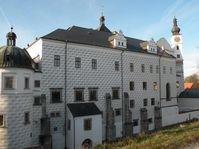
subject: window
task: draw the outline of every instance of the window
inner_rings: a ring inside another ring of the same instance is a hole
[[[52,129],[56,132],[58,129],[59,128],[55,127]]]
[[[115,114],[116,116],[120,116],[121,114],[121,109],[115,109]]]
[[[143,106],[147,106],[147,99],[144,99],[143,102]]]
[[[132,63],[130,63],[130,72],[133,72],[134,70],[134,64]]]
[[[179,46],[177,44],[176,49],[179,50]]]
[[[170,74],[174,73],[173,72],[172,67],[170,67]]]
[[[25,89],[29,89],[29,78],[27,77],[25,77],[24,82],[24,87]]]
[[[92,119],[84,119],[84,130],[87,130],[85,131],[90,130],[92,129]]]
[[[180,56],[181,55],[177,54],[177,58],[180,58]]]
[[[69,131],[70,129],[71,131],[71,122],[69,118],[68,123],[67,127]]]
[[[54,55],[54,66],[60,66],[60,56],[58,55]]]
[[[145,65],[143,64],[141,64],[141,72],[145,72]]]
[[[33,105],[41,105],[41,100],[40,96],[36,96],[34,97],[34,101]]]
[[[134,82],[132,81],[130,81],[129,86],[129,88],[131,91],[134,90]]]
[[[170,84],[168,82],[166,85],[166,100],[169,101],[170,99]]]
[[[166,74],[166,66],[163,66],[163,74]]]
[[[115,99],[119,99],[119,87],[113,87],[112,90],[112,98]]]
[[[40,88],[40,80],[35,80],[34,83],[34,87],[36,88]]]
[[[156,65],[156,72],[158,75],[159,71],[159,67],[160,66]]]
[[[8,76],[4,77],[4,89],[14,89],[14,77],[12,76]]]
[[[29,124],[30,123],[30,119],[29,112],[25,112],[24,115],[24,124]]]
[[[135,104],[135,100],[130,100],[130,108],[134,108]]]
[[[75,60],[75,68],[81,68],[81,58],[80,57],[76,57]]]
[[[133,126],[138,126],[139,124],[139,119],[134,119],[133,122]]]
[[[158,90],[158,87],[157,82],[153,82],[153,90],[156,91]]]
[[[96,101],[98,99],[97,96],[97,88],[89,88],[89,100],[92,101]]]
[[[155,98],[151,98],[151,105],[155,105]]]
[[[84,89],[82,88],[75,88],[75,101],[84,101]]]
[[[50,89],[51,99],[51,103],[60,103],[61,102],[62,94],[62,89],[56,88],[52,89]]]
[[[115,61],[115,71],[119,71],[119,61]]]
[[[176,88],[179,88],[180,87],[179,82],[180,81],[176,81]]]
[[[60,117],[60,112],[51,112],[50,115],[52,118],[59,117]]]
[[[150,65],[150,73],[153,73],[153,65]]]
[[[92,69],[97,69],[97,59],[92,59]]]
[[[153,121],[153,119],[151,118],[150,119],[149,117],[148,122],[150,125]]]
[[[147,90],[147,82],[143,82],[143,90]]]
[[[5,125],[5,116],[2,114],[0,114],[0,127],[4,127]]]
[[[35,63],[35,69],[38,70],[39,68],[39,63]]]

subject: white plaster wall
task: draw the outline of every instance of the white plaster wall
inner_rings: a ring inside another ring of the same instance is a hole
[[[12,68],[9,68],[5,69],[0,69],[0,77],[1,82],[0,87],[1,85],[0,96],[0,112],[1,114],[5,114],[5,127],[1,128],[0,129],[0,148],[3,149],[10,149],[23,148],[28,147],[32,145],[32,109],[33,87],[33,71],[28,69]],[[7,75],[16,77],[15,78],[15,89],[13,90],[6,90],[2,87],[3,83],[3,76]],[[24,76],[28,76],[30,80],[30,89],[24,89]],[[29,112],[30,118],[30,124],[24,124],[24,114],[25,112]]]
[[[161,107],[165,107],[170,106],[177,105],[177,97],[176,80],[176,75],[175,71],[176,67],[175,63],[175,59],[171,58],[161,58],[161,63],[160,61],[161,65]],[[166,100],[166,84],[169,83],[170,85],[170,94],[171,100],[169,101]],[[164,75],[163,72],[163,66],[166,66],[166,72]],[[171,75],[170,73],[170,67],[172,67],[173,71]]]
[[[102,142],[102,123],[99,123],[102,121],[101,116],[102,115],[94,115],[90,116],[76,117],[74,118],[75,122],[75,148],[71,148],[74,149],[80,149],[84,140],[88,138],[92,140],[94,146],[98,144],[101,144]],[[87,118],[91,118],[92,120],[92,129],[88,131],[85,131],[84,128],[84,119],[86,119]]]
[[[33,91],[32,106],[33,107],[32,110],[33,108],[32,119],[33,123],[32,124],[32,131],[33,129],[32,136],[32,144],[34,145],[38,145],[39,143],[40,127],[41,126],[40,123],[40,119],[42,116],[41,110],[42,111],[41,105],[34,105],[34,97],[37,96],[41,96],[41,79],[42,73],[38,72],[37,72],[35,73],[34,74],[33,79],[33,83],[34,85],[34,80],[40,80],[40,86],[39,88],[35,88],[34,86]]]
[[[32,93],[33,91],[33,70],[29,69],[17,68],[8,68],[4,69],[0,69],[0,79],[1,77],[0,92],[1,94],[18,93]],[[13,84],[15,84],[14,88],[16,89],[13,90],[4,90],[3,87],[4,81],[3,77],[5,76],[14,76],[15,83]],[[24,79],[25,77],[29,77],[29,89],[24,89],[25,80]]]
[[[53,147],[55,147],[52,149],[57,149],[65,147],[64,146],[64,142],[63,144],[65,138],[64,134],[64,117],[65,91],[65,75],[64,71],[65,67],[64,62],[65,56],[64,51],[65,47],[65,43],[55,42],[57,41],[46,40],[42,40],[42,64],[41,89],[41,93],[46,95],[47,111],[47,115],[48,113],[49,117],[51,112],[60,112],[60,117],[52,118],[51,119],[51,132],[53,140],[52,140],[54,144],[59,144],[59,146],[54,145]],[[50,98],[50,88],[61,88],[62,90],[62,102],[60,103],[51,103]],[[60,55],[60,66],[58,67],[54,66],[54,55]],[[56,139],[57,136],[59,136],[59,140]],[[54,129],[58,128],[57,129],[57,130]]]
[[[120,108],[122,107],[121,92],[121,72],[119,71],[115,71],[115,61],[119,61],[120,68],[119,68],[121,71],[120,51],[119,50],[109,49],[91,46],[83,46],[79,44],[68,44],[67,47],[67,101],[70,102],[74,102],[74,88],[76,87],[80,87],[84,88],[84,100],[87,101],[89,100],[88,89],[90,87],[98,87],[98,101],[95,102],[99,109],[103,111],[103,122],[106,122],[106,101],[104,97],[106,93],[108,93],[112,94],[112,87],[120,87],[120,99],[116,100],[112,100],[112,105],[113,109]],[[118,116],[115,124],[116,124],[117,129],[118,128],[116,133],[118,137],[121,136],[121,116]],[[75,65],[75,57],[81,57],[81,68],[76,70]],[[97,68],[96,70],[92,70],[91,65],[91,60],[93,59],[97,59]],[[105,132],[103,135],[103,139],[105,139]]]
[[[70,103],[74,102],[74,87],[80,87],[84,88],[84,100],[88,102],[88,87],[98,87],[98,101],[95,102],[99,109],[103,111],[103,125],[102,138],[105,139],[106,108],[106,102],[104,96],[107,93],[112,93],[112,87],[120,87],[120,99],[116,100],[112,100],[113,109],[122,108],[121,91],[122,88],[121,83],[121,71],[116,71],[114,65],[115,61],[119,61],[120,70],[121,70],[121,50],[98,47],[71,43],[67,44],[67,54],[66,65],[67,63],[66,86],[64,81],[65,77],[64,69],[65,71],[65,51],[66,43],[55,41],[42,39],[41,43],[37,42],[41,47],[37,48],[42,50],[42,65],[41,88],[41,93],[46,94],[47,100],[47,112],[59,111],[61,114],[60,118],[51,119],[51,131],[54,138],[59,134],[61,144],[63,144],[64,134],[63,126],[64,124],[64,98],[65,85],[66,87],[66,92],[67,102]],[[140,119],[140,108],[143,108],[143,99],[148,98],[148,105],[145,107],[148,111],[148,118],[153,118],[153,123],[148,126],[151,131],[154,127],[154,106],[151,106],[151,98],[155,98],[155,105],[160,105],[160,96],[159,91],[160,85],[159,78],[159,74],[156,74],[156,65],[159,65],[159,58],[156,56],[147,54],[125,51],[123,54],[123,62],[124,92],[128,92],[130,99],[135,99],[135,108],[131,108],[132,114],[132,119]],[[165,98],[166,84],[169,81],[171,88],[171,95],[173,98],[171,101],[161,100],[161,105],[165,107],[168,106],[172,106],[177,104],[176,96],[175,59],[167,58],[161,58],[160,62],[161,66],[161,98]],[[55,104],[50,103],[50,88],[62,88],[62,96],[63,102]],[[122,135],[122,117],[117,115],[115,124],[117,129],[116,134],[118,138]],[[54,55],[60,55],[60,67],[54,67]],[[81,69],[75,69],[75,57],[81,57]],[[92,70],[91,65],[91,59],[97,59],[97,70]],[[129,81],[134,81],[135,85],[135,91],[129,91]],[[158,82],[158,91],[153,91],[153,82]],[[147,90],[143,92],[142,85],[143,81],[147,82]],[[140,132],[140,120],[139,122],[139,126],[134,127],[134,133]],[[165,122],[170,121],[168,115],[164,113],[171,110],[164,110],[163,115],[166,115]],[[130,63],[134,63],[134,72],[130,72]],[[145,73],[141,73],[141,64],[145,64]],[[166,74],[162,74],[162,66],[166,66]],[[150,73],[150,65],[153,65],[153,73]],[[173,67],[173,73],[169,74],[170,67]],[[54,127],[58,127],[58,131],[54,132]],[[40,116],[40,111],[35,118]],[[34,108],[39,112],[39,108]],[[33,49],[28,49],[28,51],[35,50]],[[174,114],[177,110],[173,110]]]
[[[38,40],[32,43],[27,49],[28,52],[31,57],[34,58],[38,56],[39,55],[41,59],[42,57],[42,42],[43,40],[42,39],[38,39]]]
[[[194,110],[199,109],[199,98],[179,98],[178,101],[180,111],[187,110]]]
[[[198,119],[199,117],[199,111],[191,111],[193,112],[180,113],[178,117],[178,121],[179,123],[182,122],[188,121],[194,119]]]
[[[171,125],[177,123],[178,123],[178,118],[179,114],[178,113],[179,111],[177,106],[172,106],[174,107],[168,107],[160,109],[163,111],[161,111],[162,113],[162,124],[163,128],[165,126]]]
[[[156,65],[159,65],[159,59],[156,55],[131,52],[126,51],[125,50],[123,59],[124,61],[123,65],[124,67],[124,92],[128,92],[129,96],[129,100],[135,100],[135,106],[134,108],[130,108],[132,112],[132,119],[139,119],[140,121],[140,109],[142,108],[146,108],[147,110],[148,118],[152,118],[153,119],[153,123],[149,125],[149,130],[153,129],[154,125],[154,106],[158,106],[159,100],[160,102],[159,93],[159,73],[156,73]],[[132,92],[129,88],[129,83],[130,81],[134,81],[134,88],[135,88]],[[135,126],[134,130],[134,134],[140,131],[140,124],[139,122],[139,126]],[[157,82],[158,88],[155,92],[153,89],[153,82]],[[134,72],[130,72],[130,63],[134,63]],[[145,64],[145,73],[141,72],[141,64]],[[148,102],[147,106],[143,106],[143,99],[144,99],[147,98]],[[147,90],[143,90],[143,82],[147,82]],[[155,98],[155,105],[151,105],[151,98]],[[150,73],[150,65],[154,66],[153,67],[153,71],[154,72]]]
[[[74,147],[74,119],[69,109],[67,107],[67,115],[68,113],[67,118],[70,119],[71,124],[71,128],[69,131],[67,128],[67,146],[69,149],[73,149]]]

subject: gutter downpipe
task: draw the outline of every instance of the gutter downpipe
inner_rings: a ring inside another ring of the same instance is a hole
[[[76,139],[75,136],[76,138],[75,133],[75,118],[73,116],[73,123],[74,135],[74,139],[73,143],[74,141],[73,147],[74,145],[74,149],[75,149],[75,142],[76,144],[75,139]]]
[[[122,136],[124,136],[124,101],[123,88],[123,55],[124,51],[122,48],[121,57],[121,87],[122,97],[121,95],[122,99]]]
[[[66,96],[67,94],[66,93],[67,89],[66,91],[67,77],[67,39],[65,42],[65,62],[64,60],[65,64],[65,77],[64,75],[65,82],[64,89],[65,87],[64,95],[65,93],[65,97],[64,112],[64,119],[65,123],[64,121],[64,126],[65,132],[64,130],[65,138],[65,149],[67,149],[67,128],[66,130],[67,127],[66,126],[67,122],[66,124],[67,118],[67,110],[66,112],[67,108],[66,106],[67,100]]]
[[[159,55],[159,87],[160,101],[160,109],[162,105],[161,104],[161,55]]]

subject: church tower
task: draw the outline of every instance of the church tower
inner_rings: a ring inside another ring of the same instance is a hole
[[[171,42],[171,46],[174,51],[174,55],[176,58],[176,81],[177,91],[177,95],[179,95],[184,89],[184,73],[183,64],[182,47],[182,35],[180,33],[180,27],[179,29],[177,22],[177,20],[174,16],[173,23],[173,27],[171,31],[172,33]]]

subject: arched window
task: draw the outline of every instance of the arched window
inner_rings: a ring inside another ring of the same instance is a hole
[[[166,99],[167,101],[170,100],[170,84],[168,82],[166,85]]]

